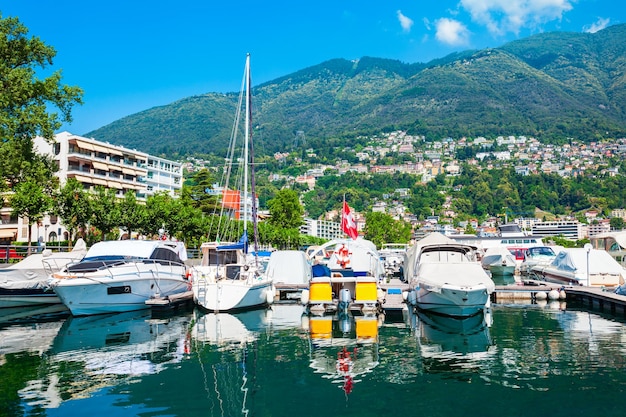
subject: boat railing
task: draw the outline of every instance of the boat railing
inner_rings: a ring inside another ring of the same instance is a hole
[[[53,257],[55,258],[45,259],[42,260],[43,268],[47,275],[50,275],[54,273],[58,272],[62,270],[72,263],[76,263],[77,261],[75,257]]]
[[[110,277],[117,275],[112,269],[124,266],[134,267],[138,273],[146,272],[146,268],[140,265],[153,265],[157,272],[166,272],[172,274],[179,274],[184,275],[187,267],[184,263],[171,260],[163,259],[135,258],[126,258],[122,259],[103,259],[85,260],[71,264],[68,264],[66,270],[71,275],[79,273],[80,274],[102,271],[106,271]]]

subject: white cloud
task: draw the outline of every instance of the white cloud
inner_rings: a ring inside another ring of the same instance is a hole
[[[456,46],[461,45],[465,45],[469,43],[469,32],[466,26],[462,23],[454,19],[442,18],[435,21],[436,29],[436,37],[439,41],[447,44]]]
[[[413,25],[413,20],[406,16],[399,10],[397,12],[397,16],[400,24],[404,32],[410,32],[411,29]]]
[[[572,3],[576,0],[460,0],[460,5],[471,14],[472,20],[487,27],[490,32],[495,35],[503,35],[509,32],[518,34],[521,28],[528,28],[535,29],[545,23],[554,20],[561,20],[564,13],[573,9]]]
[[[583,31],[589,33],[594,33],[601,30],[605,28],[609,25],[611,19],[607,18],[598,18],[598,19],[595,23],[583,27]]]

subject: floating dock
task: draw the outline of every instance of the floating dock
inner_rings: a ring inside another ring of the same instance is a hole
[[[185,292],[172,295],[164,297],[159,297],[151,298],[145,301],[145,304],[149,306],[153,312],[160,312],[173,311],[183,307],[187,306],[193,302],[193,291],[190,290]]]
[[[504,303],[521,300],[531,302],[546,300],[556,296],[553,291],[558,292],[558,300],[578,302],[585,307],[617,316],[626,317],[626,296],[613,293],[612,289],[577,286],[565,286],[542,281],[526,280],[517,284],[501,286],[497,286],[491,296],[491,303]],[[390,281],[379,286],[386,294],[381,309],[386,312],[399,311],[407,307],[402,295],[403,291],[408,291],[409,285],[396,279]]]

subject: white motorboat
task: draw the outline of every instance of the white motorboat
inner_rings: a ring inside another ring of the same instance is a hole
[[[509,250],[504,247],[495,246],[487,249],[481,260],[481,263],[484,269],[488,270],[494,276],[510,276],[515,274],[516,267],[517,265],[516,260]]]
[[[412,265],[409,269],[413,275],[408,277],[409,289],[406,302],[420,309],[440,314],[454,316],[467,316],[479,313],[489,305],[491,293],[495,290],[495,284],[476,259],[476,248],[471,246],[457,243],[439,233],[431,233],[423,239],[417,242],[411,253],[409,261]]]
[[[253,157],[249,151],[252,146],[250,124],[251,102],[250,69],[250,54],[246,58],[243,84],[239,104],[245,103],[245,126],[242,165],[243,170],[241,188],[243,188],[243,199],[237,192],[237,201],[243,203],[237,207],[238,213],[243,212],[243,231],[239,242],[230,244],[215,242],[209,242],[201,244],[202,260],[200,265],[195,267],[192,288],[195,302],[203,309],[214,312],[223,312],[267,306],[273,302],[275,293],[272,280],[263,273],[263,268],[259,260],[257,246],[257,215],[254,182],[250,181],[252,195],[248,196],[249,175],[254,173],[254,164]],[[248,219],[254,224],[254,254],[248,254],[248,236],[247,229]],[[237,129],[234,129],[229,155],[232,155],[237,144]],[[226,197],[225,192],[230,179],[226,179],[222,195],[222,204],[225,204]],[[235,121],[235,126],[239,125],[241,109],[237,109]],[[224,170],[230,172],[230,166]],[[249,199],[253,203],[248,207]]]
[[[296,250],[280,250],[271,253],[265,272],[266,276],[273,281],[279,299],[284,300],[297,300],[301,298],[301,294],[303,290],[308,288],[309,282],[312,277],[312,266],[304,252]]]
[[[403,278],[403,265],[408,244],[396,243],[388,243],[383,245],[379,252],[384,262],[385,270],[388,277],[392,277]]]
[[[87,249],[83,239],[78,239],[71,252],[53,252],[49,249],[45,249],[40,253],[32,254],[10,267],[0,269],[0,308],[35,306],[47,304],[58,304],[62,302],[48,284],[48,275],[59,271],[69,263],[78,261],[85,256]]]
[[[94,244],[80,262],[69,264],[62,271],[51,274],[49,284],[74,316],[138,310],[149,308],[145,301],[154,297],[164,297],[188,291],[190,284],[187,275],[187,268],[184,262],[187,258],[186,248],[182,242],[163,241],[124,240],[120,241],[105,241]]]
[[[340,239],[332,240],[312,250],[310,254],[313,263],[313,275],[310,281],[308,290],[303,290],[301,302],[308,307],[310,311],[319,312],[334,311],[340,309],[360,309],[364,311],[373,311],[378,309],[384,295],[382,290],[379,291],[379,285],[385,277],[383,262],[373,242],[360,237],[356,239]]]
[[[553,261],[556,256],[556,253],[553,247],[549,246],[538,246],[529,248],[524,251],[524,258],[520,266],[520,274],[526,275],[532,272],[533,267],[540,266],[545,266],[549,264]]]
[[[206,242],[201,245],[202,257],[201,264],[193,267],[193,282],[192,286],[195,303],[207,311],[222,312],[262,307],[272,303],[275,292],[272,280],[262,273],[256,258],[247,256],[246,250],[247,242],[226,245]]]
[[[546,281],[566,285],[576,285],[613,288],[623,285],[626,273],[624,269],[609,253],[603,250],[588,248],[565,248],[555,256],[552,262],[546,265],[537,265],[531,269],[538,277],[542,278]]]

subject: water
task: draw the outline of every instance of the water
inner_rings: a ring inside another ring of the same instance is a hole
[[[544,305],[494,305],[490,313],[459,321],[421,314],[390,317],[304,317],[297,305],[276,305],[273,310],[214,315],[191,310],[156,319],[146,312],[80,318],[62,317],[15,323],[0,322],[0,416],[61,416],[78,415],[101,416],[379,416],[383,415],[464,416],[623,416],[623,396],[626,389],[626,331],[623,321],[557,303]]]

